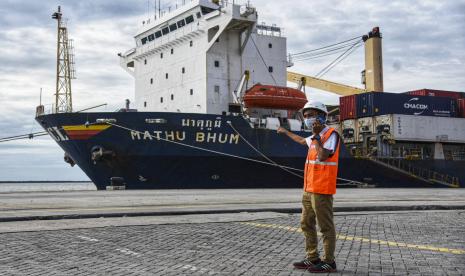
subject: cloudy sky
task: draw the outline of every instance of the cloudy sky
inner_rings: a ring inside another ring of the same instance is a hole
[[[117,54],[133,47],[133,36],[143,20],[153,15],[153,0],[91,0],[74,1],[70,0],[1,0],[0,8],[0,138],[42,130],[34,121],[35,108],[39,102],[39,90],[43,89],[42,101],[48,111],[51,106],[55,79],[56,23],[50,16],[60,4],[68,23],[70,35],[75,44],[77,78],[73,83],[73,102],[75,110],[105,103],[109,105],[100,111],[112,111],[124,105],[124,98],[133,99],[134,87],[132,78],[120,68]],[[252,0],[252,4],[258,8],[260,22],[281,26],[288,39],[288,52],[293,53],[313,49],[367,33],[373,26],[379,26],[383,34],[385,91],[398,92],[422,88],[465,91],[465,0],[434,1],[426,0],[363,1],[349,0],[302,0],[284,1]],[[0,181],[15,180],[88,180],[77,167],[71,168],[63,162],[63,152],[50,138],[44,137],[31,140],[0,143]],[[355,86],[360,86],[360,71],[364,68],[363,52],[361,48],[324,76],[327,79]],[[292,70],[312,75],[318,72],[335,57],[327,57],[296,64]],[[311,90],[312,96],[332,105],[338,102],[338,96]],[[173,6],[182,2],[164,0],[164,7]]]

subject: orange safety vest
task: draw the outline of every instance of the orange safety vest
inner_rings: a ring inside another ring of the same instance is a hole
[[[319,194],[336,194],[336,184],[338,168],[339,148],[340,143],[338,143],[335,153],[324,161],[318,161],[318,153],[316,147],[317,141],[313,140],[309,148],[305,166],[304,181],[304,191]],[[321,143],[324,144],[335,130],[336,129],[330,128],[321,136]]]

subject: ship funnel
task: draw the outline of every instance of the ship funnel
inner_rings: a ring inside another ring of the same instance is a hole
[[[362,73],[362,81],[365,85],[366,91],[371,92],[371,91],[382,92],[384,91],[383,82],[383,76],[382,53],[382,38],[379,27],[375,27],[368,34],[363,36],[363,40],[365,44],[365,69]]]

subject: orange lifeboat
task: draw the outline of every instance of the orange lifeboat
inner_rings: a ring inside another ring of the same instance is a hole
[[[246,108],[267,108],[274,109],[297,110],[301,109],[307,102],[306,96],[302,91],[292,88],[267,85],[256,84],[250,89],[246,91],[243,98],[244,102]]]

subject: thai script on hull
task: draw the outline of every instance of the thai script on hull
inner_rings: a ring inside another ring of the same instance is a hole
[[[221,128],[222,123],[221,119],[216,118],[218,119],[214,120],[202,120],[186,119],[182,119],[182,127],[194,127],[199,128],[202,130],[204,129],[202,128],[207,128],[207,130],[211,130],[213,128]]]

